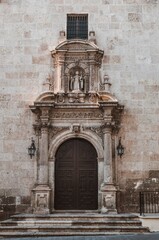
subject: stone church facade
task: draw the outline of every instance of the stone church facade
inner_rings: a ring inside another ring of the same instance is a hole
[[[158,98],[159,86],[158,82],[159,70],[158,66],[159,58],[159,45],[157,41],[159,34],[158,15],[159,5],[157,0],[115,0],[111,1],[101,0],[97,2],[92,0],[48,0],[44,1],[0,0],[0,30],[1,34],[0,45],[1,90],[0,105],[1,115],[0,119],[1,129],[0,152],[0,208],[8,214],[30,212],[44,214],[48,213],[77,211],[82,212],[121,213],[139,211],[139,191],[144,190],[158,190],[159,174],[159,166],[158,159],[159,153]],[[83,16],[88,16],[88,35],[84,38],[68,38],[68,16]],[[120,142],[124,147],[124,153],[119,156],[117,150]],[[35,147],[35,155],[28,155],[28,149],[31,146]]]

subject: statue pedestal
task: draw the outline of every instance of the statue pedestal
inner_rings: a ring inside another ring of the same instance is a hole
[[[68,94],[69,103],[75,103],[73,102],[78,103],[84,103],[85,101],[85,93],[83,93],[80,91],[72,91],[72,92]]]
[[[49,214],[50,212],[50,194],[51,188],[50,190],[49,186],[45,185],[39,185],[35,187],[32,191],[33,193],[32,197],[32,201],[33,213],[38,214]]]
[[[102,204],[101,213],[105,214],[106,213],[117,214],[116,203],[116,195],[117,189],[113,184],[103,183],[101,187],[102,197]]]

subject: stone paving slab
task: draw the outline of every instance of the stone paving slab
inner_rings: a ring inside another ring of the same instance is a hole
[[[36,237],[12,238],[0,238],[2,240],[2,239],[11,240],[45,240],[159,240],[159,231],[158,233],[142,234],[125,235],[109,236],[71,236],[65,237],[67,236],[62,236],[44,237]]]

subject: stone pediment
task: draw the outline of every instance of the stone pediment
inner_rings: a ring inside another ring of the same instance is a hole
[[[111,93],[105,92],[99,92],[98,95],[99,101],[104,102],[118,102],[117,98],[113,95]]]
[[[54,101],[54,93],[51,91],[46,91],[48,92],[44,92],[38,96],[38,98],[34,101],[37,102],[41,102],[46,101],[44,102],[49,101]]]
[[[100,49],[93,43],[85,40],[72,40],[68,41],[65,41],[59,44],[55,49],[55,51],[72,51],[70,52],[74,51],[76,52],[79,51],[97,51]]]
[[[89,93],[84,96],[81,96],[86,100],[82,102],[79,101],[81,97],[80,94],[72,94],[71,98],[75,100],[74,98],[77,98],[77,101],[73,101],[71,102],[74,106],[74,103],[79,104],[83,103],[82,106],[83,108],[89,104],[107,104],[109,105],[110,103],[115,104],[113,103],[118,103],[118,101],[111,93],[105,92],[95,93]],[[40,106],[40,105],[45,103],[46,105],[52,103],[56,104],[54,105],[64,104],[64,105],[69,103],[70,104],[67,94],[61,93],[55,94],[51,91],[47,91],[49,92],[44,92],[38,96],[38,98],[34,102]]]

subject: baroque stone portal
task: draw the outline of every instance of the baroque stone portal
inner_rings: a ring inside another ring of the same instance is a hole
[[[37,180],[33,192],[32,204],[34,213],[46,213],[56,211],[56,205],[58,209],[73,210],[81,210],[81,208],[87,210],[97,210],[103,213],[116,213],[116,193],[117,189],[116,166],[115,144],[117,140],[117,134],[120,127],[120,118],[123,108],[109,91],[110,83],[102,80],[99,76],[99,71],[102,62],[103,52],[93,42],[78,40],[69,40],[61,43],[51,52],[53,59],[54,76],[49,80],[52,87],[40,95],[30,108],[36,116],[34,127],[37,138],[39,153],[37,161]],[[91,180],[97,182],[97,190],[91,198],[91,190],[86,190],[89,185]],[[71,197],[72,193],[76,200],[73,205],[67,206],[64,201],[72,202]],[[68,160],[64,163],[60,162],[61,156],[60,148]],[[87,200],[89,194],[90,202],[96,202],[95,207],[89,208]],[[96,152],[94,162],[90,163],[92,150]],[[96,171],[97,181],[93,180],[93,168]],[[77,141],[80,144],[84,144],[82,148],[76,146]],[[85,143],[91,146],[91,152],[87,146],[85,149]],[[74,188],[73,182],[76,182],[76,192]],[[72,174],[75,170],[77,178]],[[65,181],[61,179],[65,173]],[[88,172],[84,174],[83,169]],[[96,162],[97,167],[93,167]],[[68,191],[65,190],[67,184]],[[60,165],[57,167],[58,161]],[[84,149],[83,151],[78,149]]]

